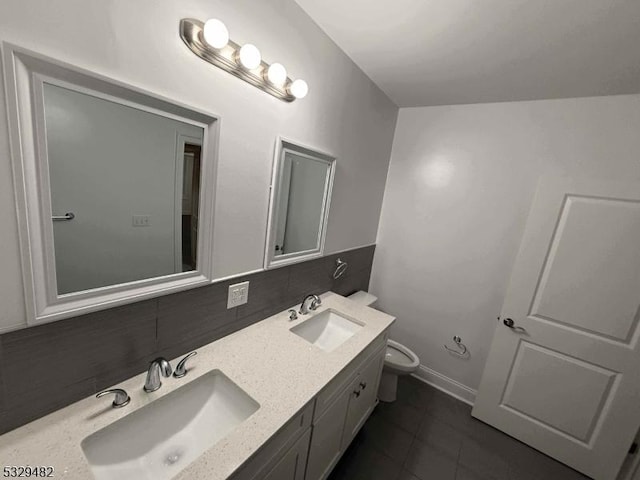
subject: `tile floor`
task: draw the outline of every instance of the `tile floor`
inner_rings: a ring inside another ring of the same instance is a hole
[[[388,404],[380,403],[334,470],[328,480],[588,480],[588,478],[491,427],[471,417],[471,407],[411,377],[400,377],[397,402]]]

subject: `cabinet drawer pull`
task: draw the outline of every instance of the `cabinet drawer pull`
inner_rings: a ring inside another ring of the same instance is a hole
[[[354,390],[353,393],[356,398],[360,396],[361,392],[360,390]]]
[[[367,386],[367,383],[365,382],[360,382],[360,384],[361,390],[365,390]]]

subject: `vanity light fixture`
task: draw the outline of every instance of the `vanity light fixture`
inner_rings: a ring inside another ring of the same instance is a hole
[[[228,30],[224,23],[217,19],[209,19],[204,23],[195,19],[187,18],[180,21],[180,35],[185,43],[197,56],[272,95],[284,101],[289,102],[305,97],[308,92],[308,85],[303,79],[294,80],[288,77],[286,68],[280,63],[267,64],[262,58],[259,50],[255,45],[248,43],[241,46],[230,40]]]

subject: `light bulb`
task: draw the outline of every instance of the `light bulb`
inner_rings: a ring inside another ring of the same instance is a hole
[[[293,81],[289,87],[289,91],[295,98],[299,99],[303,98],[307,95],[308,91],[308,86],[305,81],[301,79],[296,79],[298,80]]]
[[[241,47],[239,54],[239,58],[241,65],[250,70],[257,68],[261,63],[261,55],[257,47],[251,44],[246,44]]]
[[[229,33],[227,28],[224,23],[217,19],[210,19],[205,22],[203,32],[204,38],[207,44],[217,49],[221,49],[227,45],[229,40]]]
[[[280,87],[284,86],[287,79],[287,73],[285,67],[279,63],[275,63],[270,65],[267,71],[267,78],[269,82],[276,86]]]

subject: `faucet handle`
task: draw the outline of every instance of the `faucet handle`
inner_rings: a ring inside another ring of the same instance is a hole
[[[118,388],[113,389],[109,389],[101,392],[96,395],[96,399],[106,395],[111,394],[115,394],[115,397],[111,407],[116,408],[120,408],[125,406],[129,404],[131,399],[125,390]]]
[[[180,360],[175,369],[173,376],[176,378],[181,378],[185,376],[187,374],[186,363],[190,358],[198,354],[197,353],[196,351],[193,351]]]
[[[291,321],[296,320],[299,318],[295,309],[289,309],[288,311],[289,315],[289,320]]]

